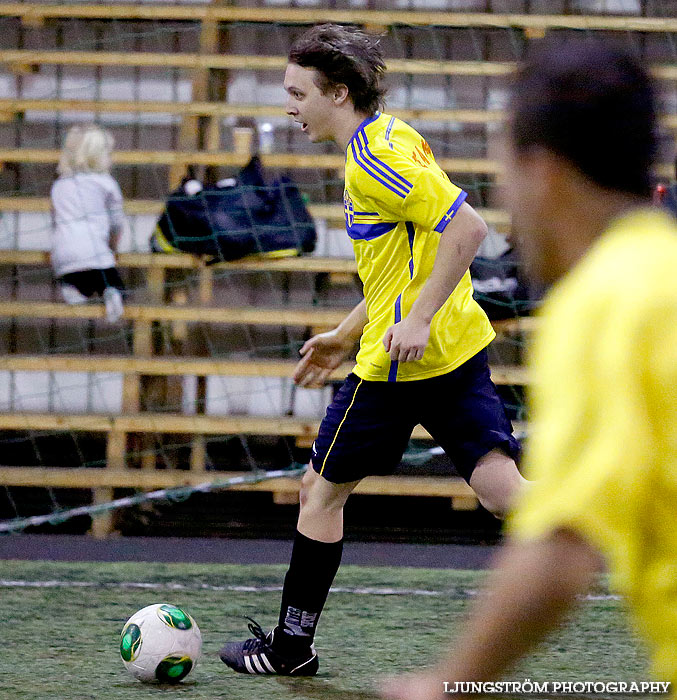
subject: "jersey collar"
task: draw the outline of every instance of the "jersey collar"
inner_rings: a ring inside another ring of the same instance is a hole
[[[376,111],[374,115],[363,120],[360,124],[355,131],[348,144],[348,149],[351,144],[356,138],[359,133],[364,130],[365,127],[373,122],[381,116],[381,111]]]

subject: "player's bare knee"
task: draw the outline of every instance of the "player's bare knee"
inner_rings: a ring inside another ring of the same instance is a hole
[[[499,519],[504,519],[512,508],[523,484],[527,483],[520,474],[514,461],[500,449],[494,449],[479,460],[469,482],[483,507]]]
[[[299,500],[302,508],[307,502],[313,485],[317,479],[317,475],[312,466],[312,464],[310,464],[301,481],[301,484],[299,492]]]
[[[301,509],[306,514],[315,513],[320,514],[341,511],[348,497],[358,482],[353,482],[336,484],[325,479],[318,474],[314,473],[306,483],[306,487],[302,487],[304,491],[303,498],[301,502]]]

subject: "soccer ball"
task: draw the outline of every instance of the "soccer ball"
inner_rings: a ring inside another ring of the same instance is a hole
[[[147,606],[137,612],[126,622],[121,633],[120,646],[120,654],[126,668],[134,677],[143,682],[177,683],[187,676],[197,663],[201,653],[202,640],[200,631],[194,619],[182,609],[168,604],[161,603]]]

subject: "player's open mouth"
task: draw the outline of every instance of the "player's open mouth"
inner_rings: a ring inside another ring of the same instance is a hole
[[[301,129],[304,133],[307,129],[307,123],[302,123],[301,125]]]

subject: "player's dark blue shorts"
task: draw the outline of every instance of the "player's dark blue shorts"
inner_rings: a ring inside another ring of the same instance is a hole
[[[420,423],[446,452],[458,472],[468,481],[478,460],[494,448],[499,448],[515,459],[519,453],[519,444],[512,434],[512,426],[490,376],[485,349],[454,370],[443,375],[427,379],[403,382],[366,381],[351,373],[335,396],[322,422],[313,449],[312,463],[315,471],[334,484],[358,480],[370,475],[389,475],[396,469],[408,444],[413,428]]]

